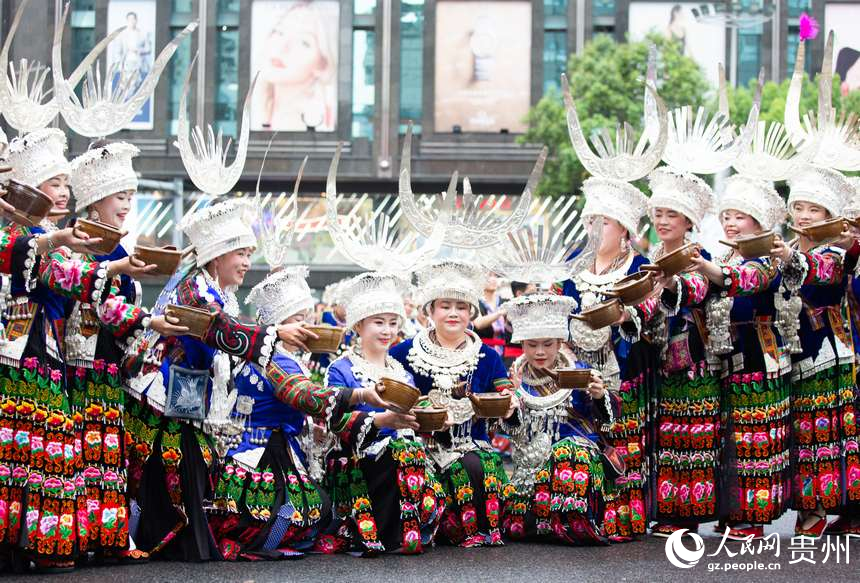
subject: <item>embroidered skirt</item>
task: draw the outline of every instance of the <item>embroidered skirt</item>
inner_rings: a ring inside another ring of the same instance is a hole
[[[401,437],[392,439],[378,458],[366,456],[357,461],[346,457],[332,456],[329,461],[329,475],[337,514],[347,525],[353,548],[366,556],[386,552],[398,552],[402,554],[420,554],[433,541],[445,508],[445,495],[441,485],[430,468],[423,445],[417,440]]]
[[[82,466],[80,474],[83,478],[84,492],[77,501],[81,550],[117,552],[128,549],[128,524],[129,510],[126,495],[126,463],[125,432],[123,422],[124,397],[119,370],[116,364],[99,360],[93,363],[95,368],[71,367],[67,369],[76,430],[80,436],[82,447]]]
[[[789,500],[789,404],[790,384],[788,376],[768,378],[762,372],[733,374],[723,379],[723,406],[725,413],[725,440],[721,460],[722,518],[730,523],[766,524],[778,519],[786,510]]]
[[[601,522],[604,515],[604,472],[599,452],[595,446],[587,445],[571,438],[565,438],[553,444],[550,458],[534,477],[534,488],[532,493],[519,492],[512,484],[505,485],[504,531],[513,540],[546,539],[573,545],[607,544],[607,540],[603,533]]]
[[[662,377],[659,389],[655,422],[655,460],[653,518],[658,522],[672,524],[695,524],[715,519],[718,515],[718,463],[720,452],[720,429],[721,425],[720,398],[721,389],[719,379],[705,370],[703,362],[691,372],[681,371]]]
[[[792,384],[791,402],[794,439],[791,455],[794,466],[792,507],[797,510],[814,510],[819,502],[828,513],[856,513],[860,507],[860,452],[856,420],[857,390],[851,364],[832,366]]]
[[[0,477],[0,553],[7,554],[13,549],[23,549],[26,555],[43,565],[73,561],[77,554],[79,533],[84,523],[80,522],[75,506],[76,499],[83,491],[79,475],[81,444],[75,431],[71,409],[64,387],[62,365],[48,357],[42,358],[24,357],[21,368],[0,365]]]
[[[288,450],[291,446],[279,429],[271,434],[257,467],[249,471],[231,458],[226,460],[215,490],[214,508],[209,512],[209,522],[223,557],[227,560],[245,559],[252,560],[297,557],[309,552],[333,552],[338,549],[315,544],[320,533],[325,532],[332,520],[331,500],[326,492],[303,472],[297,469]]]

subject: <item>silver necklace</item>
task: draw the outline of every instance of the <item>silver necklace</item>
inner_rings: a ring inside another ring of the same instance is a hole
[[[349,359],[352,364],[352,371],[357,380],[365,387],[373,386],[384,377],[391,378],[408,384],[408,376],[405,369],[399,362],[389,355],[386,355],[384,366],[380,366],[369,361],[358,351],[354,348],[350,348],[344,356]]]
[[[482,345],[481,341],[477,334],[470,330],[465,331],[468,341],[463,349],[448,349],[432,341],[429,331],[425,330],[418,333],[414,338],[412,347],[407,355],[407,361],[417,373],[432,379],[434,387],[438,389],[448,397],[461,377],[474,373],[481,356],[480,352]]]

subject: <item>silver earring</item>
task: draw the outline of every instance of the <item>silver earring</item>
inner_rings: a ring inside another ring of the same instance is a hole
[[[88,209],[88,219],[96,221],[98,221],[100,218],[98,211],[94,209],[90,209],[89,211]]]

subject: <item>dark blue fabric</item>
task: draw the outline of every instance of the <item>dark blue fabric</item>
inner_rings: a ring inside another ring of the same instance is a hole
[[[586,437],[596,443],[597,435],[593,430],[595,426],[584,427],[581,421],[572,419],[560,425],[559,430],[559,435],[561,439],[568,437]],[[573,390],[568,405],[585,419],[592,419],[593,415],[593,403],[591,398],[586,391],[578,390]],[[521,390],[526,390],[529,394],[540,397],[540,393],[533,387],[525,383],[521,383]],[[581,361],[576,361],[573,368],[591,368],[588,364]]]

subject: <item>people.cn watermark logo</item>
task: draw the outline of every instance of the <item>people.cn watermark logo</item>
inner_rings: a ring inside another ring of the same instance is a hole
[[[687,531],[689,529],[680,529],[675,531],[667,538],[665,546],[665,551],[667,558],[672,565],[679,568],[686,569],[694,567],[704,555],[705,551],[705,546],[702,537],[696,533]],[[695,547],[691,550],[686,547],[682,539],[686,533],[693,541]]]

